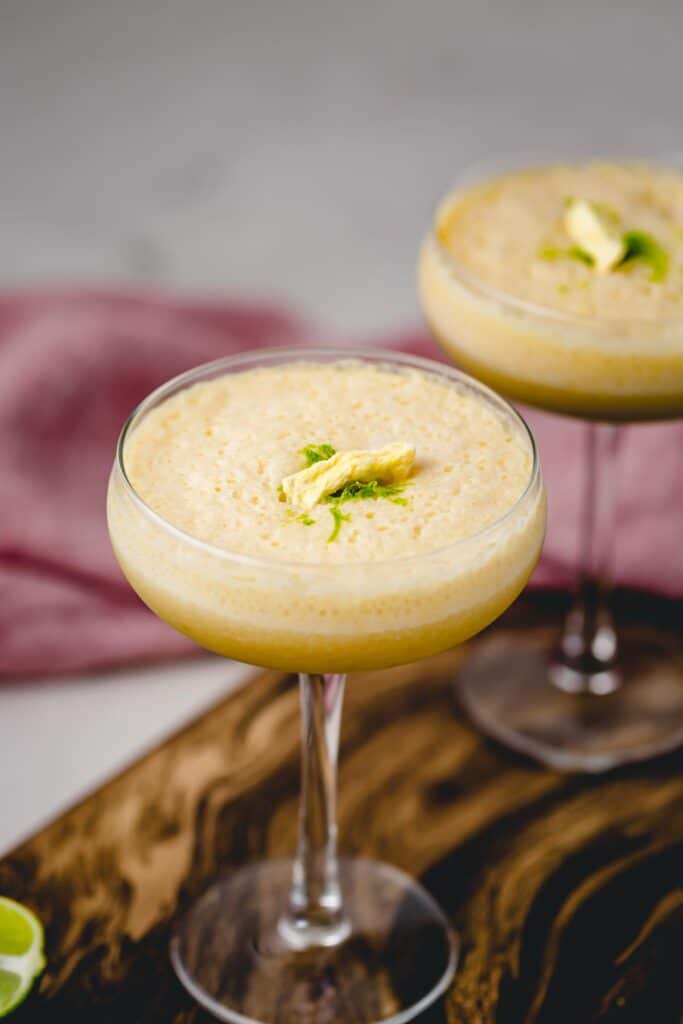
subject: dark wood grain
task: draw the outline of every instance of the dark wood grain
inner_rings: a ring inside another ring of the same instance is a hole
[[[420,877],[450,914],[464,941],[460,968],[445,1005],[427,1013],[424,1020],[469,1024],[680,1024],[683,1014],[683,754],[597,779],[562,775],[532,765],[480,737],[457,711],[451,682],[465,649],[414,666],[354,678],[349,686],[343,727],[339,812],[343,848],[389,861]],[[166,954],[171,921],[219,871],[267,855],[287,855],[294,847],[298,782],[299,705],[294,680],[268,672],[235,694],[0,861],[0,891],[32,905],[46,924],[49,964],[37,990],[16,1016],[16,1022],[208,1022],[176,982]],[[513,644],[518,631],[557,617],[559,605],[527,598],[503,624]],[[653,614],[675,628],[681,608],[649,602],[626,606],[626,614]]]

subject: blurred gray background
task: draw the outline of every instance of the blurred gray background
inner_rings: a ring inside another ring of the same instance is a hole
[[[574,0],[562,3],[534,0],[346,0],[335,4],[311,0],[0,0],[0,287],[59,282],[138,282],[183,289],[280,298],[337,331],[359,334],[418,320],[413,273],[417,245],[434,201],[462,166],[474,160],[540,146],[657,151],[681,148],[683,4],[680,0]],[[0,690],[0,850],[9,845],[239,680],[238,672],[209,657],[200,663],[5,686]]]
[[[681,131],[683,4],[680,0],[574,0],[562,3],[538,0],[351,0],[335,3],[310,0],[0,0],[0,284],[69,280],[147,281],[176,287],[278,296],[312,312],[325,324],[356,332],[418,317],[412,277],[416,245],[433,202],[461,166],[473,159],[539,144],[562,147],[568,140],[599,148],[625,145],[633,150],[678,147]]]

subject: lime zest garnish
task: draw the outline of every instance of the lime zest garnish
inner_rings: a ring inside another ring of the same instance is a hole
[[[398,505],[407,505],[407,499],[401,496],[407,483],[384,484],[374,480],[369,482],[351,482],[338,491],[324,499],[326,503],[342,504],[348,501],[368,499],[373,500],[384,498]]]
[[[623,259],[625,247],[622,237],[615,227],[615,211],[601,204],[584,199],[576,199],[566,208],[563,220],[565,231],[574,244],[572,252],[576,258],[589,262],[585,257],[590,257],[590,266],[600,274],[605,274],[611,270]]]
[[[338,536],[343,522],[351,522],[351,515],[341,513],[340,505],[350,501],[387,499],[394,504],[405,506],[409,503],[402,493],[408,483],[383,484],[376,481],[368,482],[353,482],[344,486],[341,490],[325,497],[324,502],[333,506],[330,510],[335,524],[332,532],[328,539],[328,543],[334,541]]]
[[[661,282],[666,278],[669,268],[669,254],[653,236],[642,230],[631,230],[621,233],[617,230],[622,220],[619,212],[608,204],[567,197],[564,202],[565,208],[564,226],[571,239],[576,243],[569,249],[546,247],[539,251],[540,258],[554,260],[564,257],[576,259],[596,269],[599,273],[628,268],[633,262],[642,262],[650,268],[650,281]]]
[[[27,907],[9,898],[0,896],[0,1017],[6,1016],[22,1002],[30,990],[34,981],[44,969],[46,963],[43,950],[44,936],[42,924],[36,916]]]
[[[320,459],[315,463],[283,478],[281,483],[287,501],[302,511],[310,512],[316,504],[323,502],[326,497],[342,491],[345,486],[355,483],[363,484],[370,483],[372,487],[364,496],[370,496],[379,482],[389,485],[402,482],[407,478],[413,465],[415,457],[415,447],[403,442],[395,442],[378,449],[351,449],[337,452],[327,459]]]
[[[350,514],[342,511],[341,506],[350,501],[383,499],[397,505],[405,506],[409,503],[402,493],[409,482],[402,480],[384,483],[377,479],[365,480],[355,480],[351,479],[335,491],[320,497],[319,501],[330,506],[330,513],[333,519],[333,530],[327,539],[328,543],[335,541],[339,534],[343,523],[352,521]],[[329,443],[307,445],[301,451],[307,463],[306,470],[316,464],[330,459],[338,453]],[[408,446],[403,446],[407,451],[392,454],[399,469],[392,467],[392,472],[389,478],[397,472],[405,472],[406,467],[403,463],[412,462],[415,450],[408,450]],[[298,522],[306,526],[314,525],[316,521],[305,510],[297,515],[294,509],[290,508],[285,511],[289,522]],[[379,452],[348,452],[349,457],[383,455],[390,451],[390,447]],[[280,500],[287,500],[287,494],[281,483],[279,490]],[[363,471],[364,465],[360,464],[356,467],[360,475]],[[385,471],[380,461],[377,468],[379,472]],[[287,483],[291,477],[282,483]]]
[[[321,461],[325,461],[337,453],[333,446],[327,443],[322,444],[313,444],[305,446],[301,451],[306,461],[306,465],[309,466]]]
[[[593,256],[579,246],[575,245],[566,250],[565,255],[569,258],[583,263],[588,266],[593,267],[595,264],[595,260]]]
[[[549,261],[554,261],[565,258],[577,261],[592,267],[594,264],[594,259],[587,251],[575,245],[568,248],[563,248],[547,246],[542,248],[539,252],[540,258]]]
[[[617,227],[621,222],[621,215],[616,209],[607,203],[594,201],[592,205],[597,213],[614,227]]]
[[[327,543],[334,542],[337,538],[341,529],[343,522],[350,522],[352,517],[348,514],[344,514],[339,507],[335,505],[330,510],[334,523],[333,530],[327,539]]]
[[[295,522],[301,523],[306,526],[315,525],[316,520],[312,519],[306,512],[298,514],[293,508],[287,508],[285,511],[286,520],[285,521],[285,525]]]
[[[647,264],[651,268],[650,280],[654,282],[661,282],[667,277],[669,266],[669,256],[665,249],[649,234],[643,231],[631,230],[624,234],[623,239],[626,251],[620,266],[624,266],[637,261]]]

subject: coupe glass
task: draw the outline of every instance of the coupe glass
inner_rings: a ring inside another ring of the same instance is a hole
[[[215,1016],[235,1023],[351,1020],[357,1023],[410,1020],[444,992],[455,970],[458,944],[443,913],[426,890],[400,870],[365,858],[337,855],[336,780],[340,725],[346,670],[387,667],[443,650],[491,622],[517,595],[536,562],[542,540],[545,504],[541,476],[531,435],[519,415],[490,390],[455,370],[421,359],[384,352],[321,349],[261,352],[223,359],[180,376],[150,395],[123,426],[110,482],[107,512],[112,543],[126,576],[147,604],[162,618],[203,645],[226,656],[298,674],[302,715],[302,783],[297,850],[292,860],[267,860],[240,868],[214,883],[179,923],[171,944],[171,958],[182,984]],[[396,371],[411,368],[447,379],[489,403],[529,447],[531,471],[524,492],[504,516],[475,535],[437,551],[372,564],[302,564],[250,557],[212,546],[178,529],[147,506],[132,486],[126,471],[126,443],[146,416],[172,395],[210,378],[296,362],[332,362],[352,358]],[[408,625],[397,622],[395,632],[372,632],[372,599],[391,594],[407,608]],[[426,579],[430,598],[436,591],[443,622],[411,633],[411,595],[417,615]],[[308,625],[292,633],[292,606]],[[359,649],[358,637],[366,634],[369,642]],[[201,603],[208,595],[213,611]]]
[[[617,630],[611,605],[615,534],[618,506],[618,451],[626,424],[683,417],[683,320],[657,319],[619,321],[567,315],[502,293],[474,275],[443,246],[436,229],[440,203],[421,249],[419,275],[423,312],[436,339],[461,367],[512,399],[585,420],[585,472],[581,504],[579,570],[573,601],[558,640],[549,646],[544,640],[501,647],[499,638],[482,644],[466,664],[459,679],[460,695],[473,720],[487,733],[519,751],[560,769],[599,772],[669,751],[683,743],[683,668],[675,638],[641,628]],[[449,193],[508,171],[563,159],[537,153],[500,164],[480,164],[467,170]],[[532,344],[539,353],[547,340],[544,362],[558,370],[554,385],[536,378],[523,354]],[[604,388],[598,360],[604,359],[605,374],[626,375],[620,394]],[[586,368],[579,385],[562,382],[563,368],[575,376],[586,352],[592,360],[593,375]],[[653,387],[647,371],[659,359],[658,384]],[[567,162],[596,159],[583,153],[565,158]],[[639,375],[638,353],[645,347],[645,364]],[[681,160],[672,159],[665,165],[681,167]]]

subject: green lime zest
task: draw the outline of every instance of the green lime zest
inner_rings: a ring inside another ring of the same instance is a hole
[[[409,503],[402,493],[407,483],[382,484],[377,480],[367,482],[353,481],[324,499],[325,503],[332,506],[330,511],[334,521],[334,528],[328,539],[328,543],[334,541],[338,536],[343,522],[351,522],[350,514],[342,514],[340,506],[350,501],[387,499],[394,504],[405,506]]]
[[[305,512],[297,514],[295,510],[291,508],[286,508],[285,513],[286,517],[285,524],[290,523],[297,522],[307,526],[314,525],[316,521]]]
[[[351,521],[350,513],[343,513],[340,506],[350,501],[385,499],[394,504],[404,506],[409,504],[403,494],[406,483],[383,484],[376,480],[366,482],[352,481],[339,490],[325,497],[323,502],[331,506],[330,513],[333,519],[333,530],[327,539],[328,543],[335,541],[339,535],[343,523]],[[318,462],[325,461],[337,453],[329,443],[307,445],[301,450],[308,467]],[[287,511],[290,520],[301,523],[306,526],[314,525],[315,521],[306,512],[296,516],[292,509]]]
[[[621,215],[616,209],[607,203],[599,202],[592,202],[591,205],[597,214],[614,227],[617,227],[621,222]]]
[[[326,497],[325,502],[339,505],[349,501],[369,499],[370,500],[386,499],[397,505],[407,505],[407,499],[401,495],[406,485],[405,483],[383,484],[375,480],[369,482],[362,482],[354,481],[344,486],[344,488]]]
[[[335,505],[330,510],[334,523],[333,529],[327,539],[327,543],[334,542],[337,538],[341,529],[343,522],[350,522],[352,517],[348,514],[344,514],[339,507]]]
[[[555,261],[561,259],[572,259],[588,266],[594,266],[594,259],[590,254],[578,246],[573,246],[568,248],[564,248],[545,246],[539,252],[540,258],[549,261]]]
[[[327,443],[321,444],[311,444],[304,447],[301,452],[306,461],[307,467],[319,462],[327,460],[337,453],[334,447]]]
[[[567,258],[573,259],[592,267],[595,261],[593,257],[585,250],[578,246],[575,245],[566,250],[565,254]]]
[[[648,265],[651,271],[650,280],[654,282],[661,282],[666,278],[669,267],[669,256],[665,249],[648,233],[637,230],[626,231],[623,237],[626,251],[620,266],[624,266],[637,261]]]

